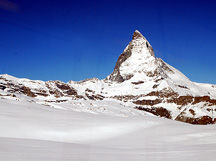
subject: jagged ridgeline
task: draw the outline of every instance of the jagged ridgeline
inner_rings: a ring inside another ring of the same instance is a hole
[[[94,104],[94,101],[103,101],[103,103],[112,102],[123,105],[132,111],[132,115],[138,114],[134,111],[142,111],[142,115],[150,114],[175,120],[195,124],[214,124],[216,121],[216,85],[191,82],[185,75],[159,58],[155,57],[153,49],[151,45],[147,40],[140,32],[136,30],[133,35],[132,40],[120,55],[117,61],[113,72],[103,80],[100,80],[96,78],[88,79],[77,82],[71,81],[67,83],[59,81],[49,81],[47,82],[16,78],[8,75],[0,75],[0,94],[1,98],[12,97],[34,100],[35,103],[42,101],[52,103],[57,103],[60,107],[63,103],[80,102],[84,102]],[[108,112],[111,109],[107,108]],[[93,112],[97,111],[95,108]]]

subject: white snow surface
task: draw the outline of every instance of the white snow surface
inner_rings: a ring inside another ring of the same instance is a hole
[[[201,125],[197,126],[170,120],[147,115],[143,116],[137,112],[137,115],[129,115],[125,116],[105,114],[98,112],[93,113],[89,111],[84,112],[78,110],[74,110],[75,106],[64,103],[60,104],[62,109],[52,107],[38,104],[32,101],[21,99],[19,101],[1,97],[0,100],[0,125],[1,129],[0,136],[0,160],[5,161],[73,161],[117,161],[129,161],[133,160],[138,161],[157,161],[161,160],[172,161],[207,161],[214,161],[216,156],[216,125],[211,125],[203,126]],[[92,105],[83,103],[79,105],[85,107],[86,110],[100,105],[104,108],[110,108],[109,112],[117,113],[122,111],[123,106],[107,100],[105,102]],[[78,104],[81,102],[73,102]]]

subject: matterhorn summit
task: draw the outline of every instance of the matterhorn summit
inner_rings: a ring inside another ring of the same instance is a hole
[[[114,82],[120,83],[127,82],[127,81],[136,83],[137,82],[143,82],[143,84],[139,86],[147,90],[141,92],[144,93],[147,91],[167,89],[176,91],[178,94],[183,95],[188,92],[192,95],[196,95],[196,92],[203,92],[203,89],[201,89],[196,85],[189,80],[185,75],[173,67],[169,65],[159,58],[156,58],[152,47],[146,38],[137,30],[136,30],[132,36],[132,40],[124,50],[122,54],[120,55],[116,64],[114,70],[106,79]],[[132,93],[137,90],[133,89]],[[155,86],[153,88],[149,86]],[[186,88],[180,88],[184,86]],[[134,92],[137,94],[139,93]],[[207,92],[204,93],[207,94]]]
[[[133,39],[132,40],[124,50],[122,54],[119,57],[115,67],[113,73],[106,78],[110,80],[118,82],[123,82],[130,79],[134,76],[135,73],[140,73],[155,70],[156,66],[156,59],[154,55],[153,49],[149,42],[147,40],[140,32],[136,30],[133,35]]]
[[[177,70],[165,63],[162,59],[158,58],[156,58],[152,47],[145,37],[138,31],[136,30],[133,35],[132,40],[124,50],[122,54],[120,55],[114,69],[114,71],[105,79],[120,83],[124,82],[128,80],[137,81],[141,80],[144,81],[155,80],[159,79],[163,79],[174,76],[175,74],[175,79],[179,79],[183,82],[188,82],[189,80],[186,76]]]
[[[0,75],[0,98],[4,99],[21,101],[26,100],[31,103],[43,105],[47,107],[93,113],[101,113],[109,115],[121,116],[142,115],[153,115],[179,121],[195,124],[214,124],[216,121],[216,85],[197,83],[191,81],[181,72],[155,56],[152,46],[144,36],[137,30],[133,33],[132,39],[119,57],[114,68],[113,72],[109,75],[103,81],[96,78],[88,79],[79,82],[71,81],[67,83],[59,81],[36,81],[25,79],[16,78],[8,75]]]

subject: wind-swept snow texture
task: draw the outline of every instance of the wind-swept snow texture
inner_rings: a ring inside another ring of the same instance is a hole
[[[216,130],[215,125],[202,125],[196,126],[153,116],[144,116],[140,115],[123,117],[70,110],[66,110],[54,108],[23,100],[17,101],[15,100],[1,99],[0,104],[0,125],[1,129],[0,136],[0,160],[5,161],[83,161],[117,161],[157,161],[161,160],[172,161],[180,161],[184,160],[189,161],[214,161],[216,156]],[[116,113],[116,109],[120,110],[122,106],[107,104],[107,106],[112,106],[113,113]],[[69,108],[73,109],[73,106],[65,105],[65,109]],[[88,105],[89,108],[93,107]]]

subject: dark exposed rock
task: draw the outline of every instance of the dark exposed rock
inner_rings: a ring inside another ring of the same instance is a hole
[[[93,96],[86,93],[87,98],[91,100],[95,100],[95,98]]]
[[[9,81],[7,81],[7,85],[6,83],[5,87],[8,88],[8,92],[13,93],[22,93],[30,97],[36,97],[38,95],[44,96],[48,96],[50,94],[47,94],[45,90],[38,89],[34,89],[34,93],[29,87],[24,86],[21,84],[15,84]]]
[[[139,81],[137,82],[130,82],[135,85],[143,84],[145,82],[143,81]]]
[[[32,92],[30,88],[23,86],[20,88],[20,92],[27,95],[27,96],[32,97],[36,97],[35,93]]]
[[[71,88],[65,91],[63,91],[63,93],[71,96],[72,95],[77,95],[77,91],[75,89]]]
[[[49,92],[50,94],[55,96],[57,98],[61,97],[62,95],[63,97],[63,93],[56,89],[54,90],[50,90]]]
[[[149,43],[150,42],[146,41],[146,45],[148,50],[149,50],[150,54],[155,57],[153,48],[152,47]]]
[[[152,88],[154,89],[158,87],[159,85],[160,84],[155,84],[155,86],[154,84]]]
[[[194,98],[194,102],[191,104],[196,104],[202,102],[209,102],[210,101],[210,97],[208,96],[203,96],[201,97],[196,97]]]
[[[194,117],[196,115],[195,111],[193,109],[189,109],[189,111]]]
[[[209,106],[214,105],[216,105],[216,100],[214,99],[212,99],[208,96],[199,96],[201,97],[195,96],[197,97],[189,96],[179,96],[181,97],[176,97],[170,98],[166,101],[169,103],[174,103],[178,105],[183,105],[183,106],[188,104],[191,103],[193,105],[201,102],[205,102],[209,103]]]
[[[216,123],[216,119],[214,119],[208,116],[204,116],[197,118],[188,117],[180,115],[175,119],[175,120],[184,122],[192,124],[196,124],[203,125],[212,124]]]
[[[50,95],[49,94],[43,93],[36,93],[34,94],[38,95],[46,97]]]
[[[162,107],[155,107],[149,108],[145,108],[141,106],[137,107],[136,108],[136,109],[141,110],[152,113],[153,114],[157,116],[164,117],[169,119],[173,119],[172,118],[170,113],[171,112],[166,109]]]
[[[103,100],[105,97],[101,95],[97,94],[98,95],[93,95],[94,98],[98,100]]]
[[[105,97],[99,94],[95,94],[95,91],[91,90],[87,88],[85,91],[85,95],[86,95],[88,99],[93,100],[103,100]]]
[[[78,99],[82,99],[86,100],[84,96],[80,95],[75,95],[75,98]]]
[[[34,90],[36,91],[38,91],[34,94],[46,97],[50,95],[44,90],[40,89],[38,89],[40,90],[36,89]]]
[[[212,99],[208,96],[203,96],[197,97],[199,96],[195,97],[194,98],[194,102],[191,104],[196,104],[202,102],[209,102],[211,106],[212,105],[216,105],[216,99]]]
[[[190,89],[188,87],[184,86],[178,85],[178,87],[186,89]]]
[[[133,40],[141,38],[143,38],[143,36],[140,32],[136,30],[133,34],[132,38]]]
[[[16,97],[16,95],[14,94],[10,94],[11,97]]]
[[[2,90],[6,89],[6,86],[4,85],[0,85],[0,89]]]
[[[39,89],[40,90],[36,89],[34,90],[40,93],[46,94],[47,92],[45,90]]]
[[[155,82],[157,83],[162,80],[164,80],[164,78],[158,78],[160,79],[156,79]]]
[[[103,100],[105,97],[101,95],[97,94],[98,95],[91,95],[86,93],[87,98],[91,100]]]
[[[145,95],[148,96],[156,96],[162,98],[177,97],[178,95],[179,94],[175,92],[172,90],[164,89],[160,91],[153,91]]]
[[[124,76],[123,80],[124,78],[124,81],[131,79],[134,75],[132,74],[127,74],[129,75]]]
[[[57,87],[61,90],[62,90],[63,93],[71,96],[73,95],[77,95],[77,91],[72,87],[67,84],[63,83],[59,81],[58,81],[55,83]]]
[[[69,86],[69,85],[61,83],[61,85],[58,81],[56,84],[56,85],[59,89],[64,90],[68,90],[72,88]]]
[[[160,74],[160,72],[156,70],[155,71],[151,72],[153,71],[149,72],[146,72],[146,75],[149,77],[158,77]]]
[[[179,96],[181,97],[176,98],[178,97],[173,97],[167,100],[168,103],[174,103],[178,105],[182,105],[183,106],[193,102],[193,98],[195,97],[192,96]]]
[[[7,91],[11,93],[22,93],[26,95],[31,97],[42,96],[46,97],[50,95],[50,94],[53,95],[58,98],[64,96],[64,95],[68,96],[72,96],[77,95],[77,91],[72,87],[67,84],[64,83],[59,81],[50,81],[45,83],[45,84],[49,91],[47,91],[43,89],[33,89],[33,91],[28,87],[24,86],[21,84],[14,84],[13,82],[9,81],[8,80],[6,84],[0,84],[0,89],[4,89],[8,88],[8,90]],[[56,85],[56,89],[54,86],[50,85],[50,83],[54,83]],[[36,83],[32,81],[31,81],[31,83]]]
[[[113,81],[115,81],[119,83],[123,82],[126,80],[122,78],[124,77],[121,76],[119,68],[120,68],[121,64],[125,61],[130,57],[132,53],[131,52],[132,46],[129,45],[127,50],[122,53],[119,57],[116,63],[113,73],[109,74],[111,75],[106,78],[107,79]],[[129,79],[132,77],[131,75]]]
[[[213,110],[214,109],[210,108],[205,109],[209,112],[213,112]]]
[[[134,104],[141,105],[148,105],[152,106],[158,104],[162,102],[162,100],[158,99],[154,99],[156,100],[138,100],[133,102]]]
[[[85,91],[85,92],[89,92],[94,94],[96,92],[87,88]]]

